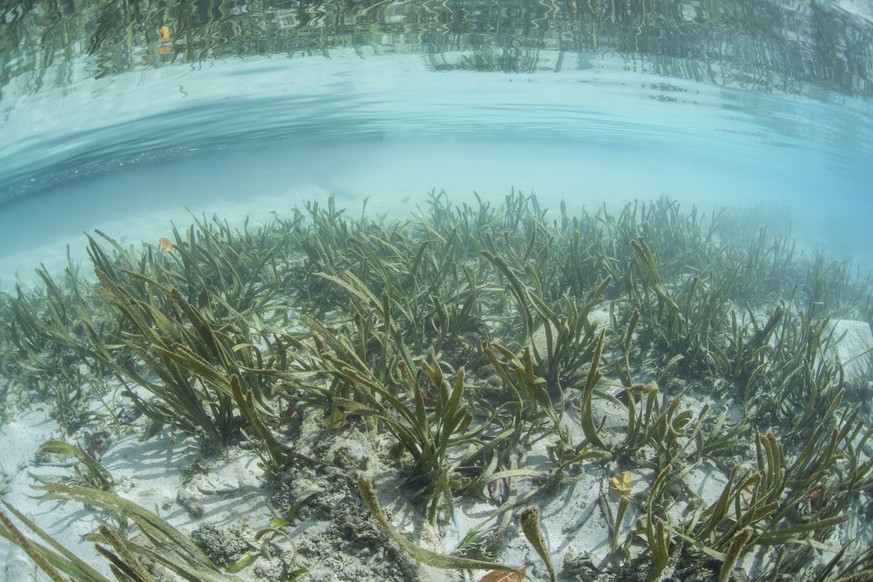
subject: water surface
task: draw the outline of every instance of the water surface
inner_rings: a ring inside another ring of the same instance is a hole
[[[39,263],[61,264],[68,243],[76,256],[85,232],[99,227],[126,241],[156,240],[173,220],[184,224],[200,213],[265,218],[302,201],[331,194],[355,212],[366,206],[378,212],[409,212],[432,188],[445,189],[454,199],[501,198],[513,188],[536,192],[548,207],[564,198],[573,210],[668,195],[687,205],[751,207],[775,228],[787,228],[804,241],[870,263],[873,252],[867,222],[873,208],[873,117],[871,113],[872,11],[869,2],[616,2],[185,2],[164,6],[120,2],[87,4],[39,2],[9,6],[0,20],[0,51],[4,64],[0,85],[0,245],[0,285],[23,278]]]

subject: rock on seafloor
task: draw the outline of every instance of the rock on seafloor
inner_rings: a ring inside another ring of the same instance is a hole
[[[868,323],[863,321],[847,320],[835,320],[832,325],[832,337],[839,342],[833,347],[833,355],[842,364],[845,382],[852,384],[866,383],[873,380],[873,333]]]

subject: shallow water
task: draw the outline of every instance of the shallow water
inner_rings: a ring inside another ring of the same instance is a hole
[[[454,199],[501,198],[513,188],[536,192],[548,208],[565,199],[572,210],[669,195],[685,205],[747,207],[774,229],[788,229],[805,243],[873,265],[873,251],[867,221],[873,209],[873,89],[869,69],[873,24],[870,2],[627,3],[623,2],[405,3],[181,3],[164,8],[102,4],[81,8],[48,2],[8,7],[3,20],[0,169],[0,287],[28,278],[36,264],[63,265],[66,245],[79,257],[85,233],[99,227],[122,240],[158,240],[171,222],[190,223],[191,214],[267,217],[270,211],[287,212],[295,203],[333,193],[353,213],[364,207],[378,212],[407,213],[433,188],[446,190]]]
[[[868,0],[736,0],[728,2],[659,0],[473,1],[269,1],[87,2],[38,0],[0,6],[0,292],[34,280],[34,268],[62,269],[68,258],[85,259],[85,234],[99,228],[125,245],[152,244],[200,216],[262,220],[331,193],[349,214],[366,211],[403,217],[426,203],[428,191],[444,189],[455,203],[503,199],[512,189],[536,192],[542,205],[554,209],[564,200],[572,213],[668,195],[686,207],[731,207],[725,218],[789,232],[803,244],[860,262],[865,272],[873,266],[873,69],[873,3]],[[14,450],[0,476],[17,478],[17,503],[30,501],[29,474],[37,444],[57,434],[42,409],[8,433],[30,437],[30,444],[7,438],[6,449]],[[137,449],[147,461],[156,450],[174,465],[153,464],[146,476],[139,457],[116,453],[137,478],[162,474],[174,483],[160,494],[178,515],[176,477],[188,458],[170,453],[172,438]],[[70,547],[80,548],[93,525],[44,505],[40,513]]]

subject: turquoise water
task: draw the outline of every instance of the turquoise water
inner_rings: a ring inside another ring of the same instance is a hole
[[[513,188],[535,192],[549,208],[564,199],[573,210],[669,195],[684,204],[740,208],[777,229],[790,229],[802,242],[873,265],[869,220],[873,206],[873,91],[865,58],[871,47],[870,3],[696,3],[682,2],[508,3],[417,3],[309,4],[184,3],[147,13],[101,5],[78,8],[50,3],[6,8],[2,48],[5,63],[0,108],[0,287],[27,278],[36,264],[62,264],[66,247],[82,249],[83,233],[99,227],[129,242],[158,239],[172,221],[189,223],[193,214],[264,217],[309,199],[335,194],[345,207],[393,213],[408,213],[433,188],[446,190],[454,199],[501,198]],[[160,40],[160,25],[167,25],[168,40]]]
[[[445,190],[454,202],[500,201],[513,189],[536,193],[541,205],[554,209],[563,201],[572,214],[605,206],[615,212],[631,200],[677,199],[684,209],[726,207],[725,232],[745,221],[796,237],[809,258],[814,248],[859,262],[861,279],[873,270],[873,8],[871,0],[574,0],[430,1],[206,0],[153,3],[130,0],[35,0],[0,4],[0,293],[34,281],[38,265],[53,271],[85,256],[85,234],[99,229],[125,245],[152,244],[200,216],[259,221],[331,195],[351,215],[365,211],[404,217],[424,205],[429,191]],[[78,549],[93,525],[43,506],[65,544]],[[36,450],[9,439],[10,464],[23,482]],[[43,422],[20,431],[36,441],[50,439],[54,424]],[[168,458],[175,455],[152,441],[153,450]],[[154,472],[176,471],[155,463]]]

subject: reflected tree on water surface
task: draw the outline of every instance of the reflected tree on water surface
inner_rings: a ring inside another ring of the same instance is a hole
[[[338,48],[351,48],[361,54],[418,53],[435,72],[457,70],[512,73],[561,70],[593,56],[619,55],[631,70],[756,91],[814,95],[817,88],[865,98],[872,97],[873,24],[821,3],[780,0],[735,0],[731,2],[695,2],[671,0],[516,0],[497,3],[483,0],[400,2],[392,0],[290,1],[197,0],[192,2],[38,0],[8,4],[0,13],[0,50],[4,65],[0,71],[0,99],[15,80],[16,92],[37,92],[45,85],[64,85],[83,77],[99,78],[137,69],[256,55],[297,57],[321,55]],[[544,50],[555,56],[543,59]]]

